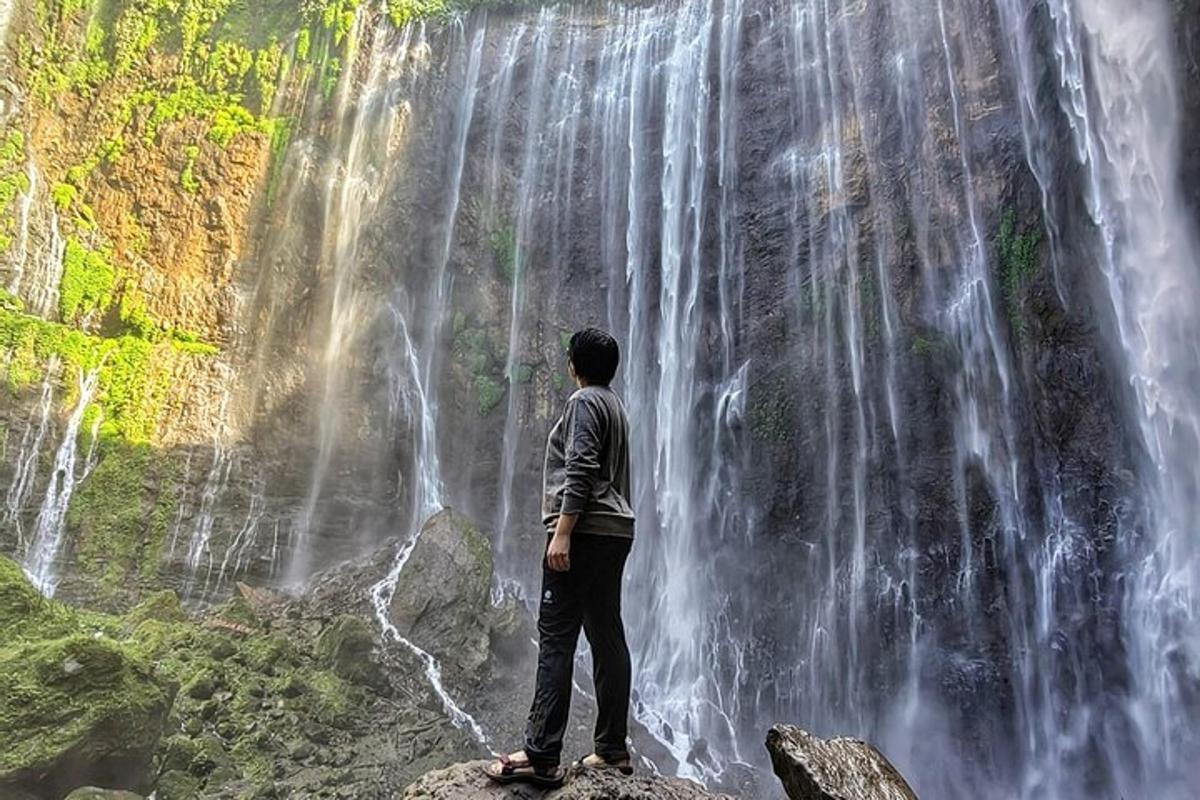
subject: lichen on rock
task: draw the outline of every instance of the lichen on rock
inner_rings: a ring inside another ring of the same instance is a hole
[[[820,739],[795,726],[775,725],[768,733],[766,745],[776,774],[782,782],[790,800],[917,800],[916,795],[900,773],[880,751],[868,743],[848,738]]]
[[[118,785],[142,791],[152,786],[152,760],[175,692],[171,683],[156,674],[147,659],[133,647],[110,636],[115,628],[100,618],[89,618],[40,597],[15,563],[0,556],[0,676],[0,793],[57,800],[76,786],[93,783]]]
[[[490,595],[493,573],[493,561],[489,543],[472,521],[455,511],[446,509],[430,518],[424,525],[398,582],[390,609],[391,620],[403,636],[411,638],[440,659],[448,661],[469,674],[485,663],[489,655],[489,621],[492,616]]]

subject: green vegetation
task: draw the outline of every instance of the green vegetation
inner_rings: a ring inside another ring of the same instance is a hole
[[[79,536],[78,561],[81,574],[95,580],[103,595],[113,597],[122,589],[135,589],[130,579],[155,577],[173,517],[178,491],[179,463],[144,443],[132,444],[108,437],[100,443],[100,459],[96,468],[81,485],[73,497],[68,512],[68,525]]]
[[[751,384],[749,391],[748,416],[750,431],[754,438],[760,442],[780,444],[789,441],[793,434],[794,428],[792,423],[795,398],[795,393],[790,391],[783,378],[774,377],[761,380]]]
[[[17,564],[0,556],[0,734],[0,793],[24,796],[41,778],[69,765],[76,769],[106,756],[128,756],[124,770],[135,770],[156,787],[160,797],[212,796],[236,782],[247,797],[275,797],[278,765],[299,758],[288,751],[304,741],[328,742],[356,728],[375,697],[364,680],[386,692],[386,679],[374,661],[375,633],[363,620],[343,616],[315,639],[296,630],[290,637],[269,629],[240,597],[214,611],[203,626],[189,619],[172,592],[152,594],[123,617],[80,612],[42,597],[28,582]],[[261,724],[269,712],[272,724]]]
[[[17,129],[0,141],[0,253],[6,251],[12,244],[16,229],[16,222],[11,213],[18,196],[27,193],[30,189],[29,178],[23,170],[25,155],[25,136]]]
[[[200,189],[200,183],[194,174],[194,168],[201,149],[196,145],[189,145],[185,151],[185,163],[180,176],[180,181],[182,189],[187,193],[194,194]]]
[[[197,344],[177,340],[179,334],[167,331],[157,343],[133,334],[110,337],[92,335],[67,325],[52,322],[4,307],[0,312],[0,351],[7,352],[7,367],[4,376],[9,387],[14,392],[41,380],[50,357],[57,357],[72,372],[98,370],[98,390],[94,401],[103,417],[101,434],[107,437],[117,437],[131,443],[151,442],[154,438],[169,390],[173,368],[178,358],[197,357]]]
[[[104,313],[111,304],[117,273],[110,260],[110,254],[87,249],[76,238],[69,238],[66,243],[63,261],[63,272],[60,288],[59,309],[63,322],[73,322],[94,312]]]
[[[454,351],[466,370],[477,397],[480,416],[488,416],[497,408],[505,396],[504,371],[506,358],[502,348],[485,329],[470,326],[464,318],[455,317],[456,334],[454,342]]]
[[[995,246],[999,281],[1010,326],[1015,335],[1022,338],[1027,334],[1027,322],[1022,315],[1023,296],[1030,282],[1038,271],[1039,250],[1042,237],[1041,225],[1030,226],[1023,232],[1019,231],[1015,212],[1009,208],[1002,216],[1000,227],[994,242]]]
[[[518,251],[515,228],[510,224],[504,224],[492,232],[490,240],[495,260],[496,267],[502,279],[508,284],[512,284],[515,279]]]
[[[109,754],[134,753],[157,740],[170,704],[170,691],[165,681],[154,680],[149,659],[135,647],[112,637],[120,630],[114,620],[77,611],[44,598],[29,583],[17,563],[0,556],[0,699],[0,794],[26,796],[18,789],[39,773],[50,774],[69,765],[73,753],[90,752],[93,759]]]
[[[936,333],[918,334],[913,336],[910,348],[910,353],[918,358],[927,359],[932,359],[940,355],[952,352],[952,345]]]

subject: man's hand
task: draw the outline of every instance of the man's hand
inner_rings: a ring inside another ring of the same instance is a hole
[[[555,533],[552,537],[547,549],[546,557],[549,568],[554,571],[565,572],[570,569],[570,536],[559,533]]]

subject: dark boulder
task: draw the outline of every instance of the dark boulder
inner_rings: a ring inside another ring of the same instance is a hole
[[[491,606],[490,596],[493,573],[493,560],[488,540],[469,518],[447,508],[427,520],[399,578],[389,611],[392,622],[400,633],[444,662],[455,664],[465,673],[471,673],[484,664],[489,657]]]
[[[768,733],[766,744],[775,771],[791,800],[917,800],[916,795],[899,772],[878,749],[867,743],[850,738],[820,739],[795,726],[775,725]]]

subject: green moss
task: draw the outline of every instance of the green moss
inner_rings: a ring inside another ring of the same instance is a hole
[[[500,382],[489,376],[475,376],[473,384],[478,397],[479,412],[481,416],[487,416],[498,407],[504,397],[504,387]]]
[[[19,130],[14,130],[5,138],[0,146],[0,167],[10,167],[22,161],[25,154],[25,138],[23,132]]]
[[[936,341],[924,336],[918,335],[913,337],[912,344],[909,350],[913,355],[924,358],[930,357],[938,351],[938,345]]]
[[[88,334],[74,328],[0,307],[0,350],[7,353],[8,368],[5,376],[11,389],[15,390],[40,380],[48,359],[56,355],[71,371],[99,369],[98,390],[95,401],[103,410],[104,423],[100,431],[107,437],[117,437],[133,444],[153,441],[168,392],[176,358],[198,357],[186,345],[164,342],[158,343],[133,335],[102,337]]]
[[[536,371],[536,365],[523,363],[514,364],[508,379],[510,383],[518,385],[527,385],[532,382]]]
[[[343,616],[338,618],[320,635],[317,645],[317,656],[321,665],[340,677],[353,683],[371,685],[380,679],[379,670],[373,659],[376,639],[374,630],[361,617]]]
[[[123,624],[124,629],[133,632],[145,621],[152,620],[159,622],[173,624],[185,622],[187,618],[178,596],[172,591],[164,590],[150,595],[137,604],[124,618]]]
[[[749,391],[748,406],[748,416],[749,426],[752,436],[760,442],[780,444],[790,441],[794,433],[793,421],[795,397],[784,378],[768,378],[752,384]]]
[[[45,598],[26,578],[20,566],[9,558],[0,555],[0,649],[33,638],[59,638],[75,630],[77,622],[76,617],[68,607]]]
[[[191,145],[186,148],[185,153],[185,163],[182,171],[180,177],[181,188],[187,193],[194,194],[200,189],[200,183],[194,174],[194,168],[201,149],[196,145]]]
[[[503,399],[505,393],[504,354],[494,338],[484,329],[470,326],[469,322],[463,322],[464,327],[455,335],[454,353],[466,369],[477,399],[480,415],[486,416],[493,412]]]
[[[506,224],[493,231],[490,237],[496,268],[502,279],[507,283],[511,284],[515,278],[518,251],[515,230],[510,224]]]
[[[55,204],[60,211],[64,212],[68,211],[73,204],[78,194],[76,187],[68,183],[64,183],[60,182],[55,184],[51,190],[51,196]]]
[[[80,572],[93,580],[103,593],[111,597],[121,590],[136,592],[137,579],[155,577],[174,515],[179,477],[177,461],[145,444],[129,444],[119,439],[107,438],[100,444],[100,461],[73,494],[68,512],[68,524],[78,542],[77,553]],[[143,609],[133,617],[137,623],[143,620],[150,609]]]
[[[1019,230],[1015,211],[1009,209],[1004,212],[994,243],[1000,284],[1006,311],[1013,332],[1022,339],[1027,333],[1027,323],[1022,314],[1025,291],[1038,270],[1039,252],[1042,236],[1041,225],[1027,226],[1024,231]]]
[[[267,193],[268,204],[272,204],[277,196],[278,188],[283,174],[286,152],[293,136],[293,125],[290,119],[284,118],[277,118],[271,132],[271,155]]]
[[[170,690],[154,678],[150,666],[135,649],[109,637],[113,621],[79,613],[41,597],[12,560],[0,556],[0,662],[0,789],[5,787],[18,775],[55,770],[59,760],[72,749],[85,748],[102,755],[110,746],[120,750],[136,742],[157,740],[156,723],[160,725],[170,701]]]
[[[175,595],[166,592],[149,597],[124,617],[86,615],[45,599],[30,586],[17,564],[0,557],[0,733],[0,794],[4,794],[5,767],[53,763],[53,754],[84,736],[120,744],[137,737],[157,748],[158,797],[219,796],[219,788],[243,777],[265,785],[274,780],[283,742],[318,736],[343,737],[329,728],[353,731],[375,701],[365,681],[357,684],[337,674],[340,668],[351,672],[372,656],[375,631],[363,618],[340,617],[314,641],[298,628],[287,635],[258,628],[236,633],[210,627],[232,616],[224,607],[203,626],[185,616]],[[170,705],[170,736],[162,738],[161,722]],[[279,713],[264,726],[264,709]]]
[[[341,76],[342,66],[340,58],[335,57],[326,60],[323,64],[320,84],[322,96],[327,100],[332,97],[336,89]]]
[[[296,46],[296,58],[300,61],[306,61],[309,59],[311,47],[311,31],[307,28],[302,28],[298,34]]]
[[[63,271],[60,287],[59,310],[63,322],[72,322],[95,311],[104,312],[112,302],[117,272],[108,254],[87,249],[76,238],[69,238],[66,243],[63,261]]]

